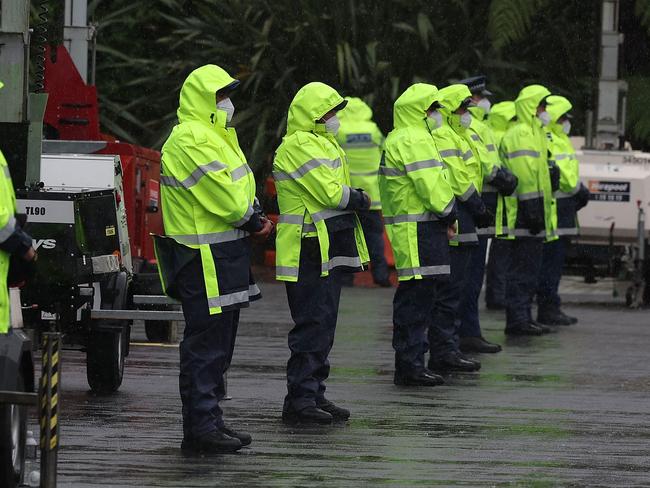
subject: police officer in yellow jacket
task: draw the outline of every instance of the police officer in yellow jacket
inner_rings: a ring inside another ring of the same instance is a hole
[[[393,300],[393,347],[395,351],[395,385],[433,386],[444,383],[443,378],[426,368],[424,360],[428,347],[427,332],[432,326],[434,301],[440,289],[446,287],[449,280],[450,264],[448,239],[449,229],[453,227],[456,216],[454,193],[449,182],[450,177],[430,133],[431,128],[438,123],[430,117],[438,117],[439,95],[435,85],[417,83],[408,88],[394,103],[394,127],[385,140],[385,152],[380,169],[380,184],[385,226],[393,249],[399,283]]]
[[[531,312],[532,299],[536,289],[541,266],[544,239],[553,238],[551,174],[548,165],[548,145],[544,126],[550,122],[546,99],[551,93],[542,85],[530,85],[521,90],[515,102],[518,121],[505,133],[500,146],[500,153],[503,164],[518,177],[517,192],[506,200],[507,237],[513,240],[510,246],[510,266],[506,288],[506,335],[540,335],[551,330],[547,327],[534,321]]]
[[[336,114],[348,103],[334,89],[324,83],[313,82],[301,87],[289,106],[286,135],[276,152],[273,167],[280,212],[276,242],[276,278],[286,282],[287,297],[295,327],[289,332],[288,343],[291,353],[287,366],[287,392],[283,408],[283,420],[288,423],[312,423],[327,424],[337,420],[347,420],[351,413],[325,397],[325,382],[329,375],[330,366],[328,356],[334,340],[341,286],[339,273],[360,271],[368,260],[368,254],[356,211],[366,211],[370,206],[370,198],[365,191],[351,187],[348,165],[345,154],[335,139],[340,124]]]
[[[381,202],[378,184],[378,172],[381,155],[381,148],[384,138],[378,126],[372,119],[372,110],[362,99],[354,97],[346,97],[347,105],[345,109],[339,113],[340,127],[337,136],[337,140],[346,153],[350,171],[350,178],[352,186],[356,188],[363,188],[369,195],[371,199],[370,210],[357,213],[362,226],[371,261],[371,270],[374,283],[384,287],[390,287],[389,272],[384,252],[384,229],[381,213]]]
[[[467,86],[460,84],[454,84],[440,90],[439,127],[432,126],[431,135],[449,175],[449,180],[458,204],[458,233],[450,242],[450,255],[451,273],[450,278],[437,290],[433,314],[433,323],[429,330],[429,346],[430,350],[429,367],[432,371],[443,373],[450,371],[475,371],[481,368],[480,362],[467,358],[459,349],[460,306],[462,297],[466,290],[472,249],[478,246],[477,227],[482,228],[490,225],[492,218],[480,196],[483,177],[479,162],[465,139],[458,134],[461,130],[466,130],[471,124],[471,115],[468,110],[471,99]]]
[[[505,310],[505,292],[507,277],[507,271],[509,267],[509,241],[502,239],[491,239],[489,257],[486,272],[485,302],[488,309],[493,310]],[[516,110],[514,101],[503,101],[493,105],[490,110],[487,121],[492,131],[493,136],[498,149],[505,133],[516,121]],[[495,232],[498,236],[503,233],[503,215],[498,215],[495,224]]]
[[[511,195],[517,184],[516,178],[507,170],[502,168],[498,154],[497,145],[490,128],[484,120],[486,115],[490,112],[491,104],[487,97],[492,94],[486,89],[486,76],[478,76],[459,81],[471,91],[472,103],[468,109],[472,116],[471,123],[467,128],[460,126],[455,129],[458,134],[466,140],[479,163],[478,168],[480,172],[477,179],[478,189],[490,215],[489,225],[477,229],[478,245],[472,248],[466,284],[463,288],[460,306],[460,318],[461,324],[459,328],[460,348],[462,352],[495,353],[501,351],[501,346],[487,341],[483,336],[481,331],[478,308],[478,301],[483,282],[488,239],[495,236],[495,216],[503,211],[503,196]]]
[[[5,334],[9,332],[10,324],[10,306],[8,288],[8,273],[12,256],[28,263],[35,261],[36,256],[31,237],[23,231],[16,218],[16,206],[14,189],[6,160],[0,151],[0,334]]]
[[[553,216],[556,220],[555,231],[558,238],[544,243],[543,262],[537,289],[538,314],[537,321],[547,325],[570,325],[576,323],[577,319],[564,314],[560,308],[561,300],[558,291],[567,249],[570,244],[571,236],[578,235],[577,211],[588,203],[589,192],[579,179],[579,164],[569,136],[571,126],[570,117],[571,103],[565,97],[552,95],[547,98],[547,111],[550,116],[550,123],[546,126],[551,163],[556,165],[559,171],[558,189],[554,193],[556,214]]]
[[[161,189],[163,220],[166,237],[156,237],[156,251],[163,288],[168,295],[181,301],[186,323],[183,340],[180,345],[180,390],[183,407],[183,450],[202,452],[232,452],[251,442],[251,436],[244,432],[238,432],[225,425],[219,403],[225,393],[223,376],[231,361],[239,318],[239,310],[260,294],[250,275],[251,235],[263,240],[270,232],[273,225],[261,215],[255,201],[255,180],[239,146],[235,130],[227,126],[235,110],[229,96],[239,83],[217,65],[205,65],[191,72],[181,88],[177,124],[162,148]]]

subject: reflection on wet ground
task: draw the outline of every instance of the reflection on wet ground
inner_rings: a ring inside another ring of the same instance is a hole
[[[181,425],[177,387],[178,349],[143,345],[132,346],[122,389],[113,396],[94,396],[87,391],[82,353],[66,352],[63,365],[62,446],[59,467],[59,486],[145,487],[426,486],[650,486],[650,364],[647,353],[650,331],[647,312],[600,307],[575,307],[568,310],[582,319],[580,324],[540,338],[506,340],[502,333],[502,316],[497,313],[485,313],[483,323],[487,338],[505,344],[502,354],[481,357],[483,367],[480,373],[449,376],[447,385],[433,389],[396,387],[392,383],[391,290],[344,289],[328,396],[353,411],[351,422],[327,427],[300,428],[283,426],[279,418],[285,386],[286,336],[290,323],[283,286],[265,285],[266,299],[243,313],[234,364],[228,380],[232,400],[223,403],[229,423],[254,434],[254,444],[237,455],[197,458],[185,457],[180,453]],[[141,331],[136,330],[135,341],[145,342]]]

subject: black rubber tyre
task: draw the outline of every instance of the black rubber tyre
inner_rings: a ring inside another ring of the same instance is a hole
[[[127,346],[126,341],[127,331],[99,330],[94,330],[89,336],[87,348],[87,378],[90,388],[97,393],[110,393],[116,391],[122,383]]]
[[[0,405],[0,486],[8,488],[14,488],[18,486],[21,480],[25,464],[25,448],[27,425],[27,411],[25,406],[9,405]],[[25,391],[25,383],[21,373],[18,379],[18,391]]]
[[[167,343],[171,342],[173,322],[172,321],[154,320],[145,320],[145,332],[147,339],[151,342]]]

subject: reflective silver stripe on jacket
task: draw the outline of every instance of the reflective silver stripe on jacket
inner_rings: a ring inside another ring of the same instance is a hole
[[[299,268],[297,267],[283,266],[277,266],[276,269],[276,274],[277,276],[281,276],[298,277]]]
[[[384,216],[384,224],[390,225],[408,222],[417,222],[438,221],[439,217],[432,212],[424,212],[426,213],[414,214],[403,214],[392,216]]]
[[[518,157],[527,156],[536,157],[540,157],[540,152],[531,150],[519,150],[509,153],[507,153],[506,156],[509,159],[513,159]]]
[[[546,235],[545,229],[536,234],[531,234],[528,229],[513,229],[515,230],[508,233],[511,235],[513,235],[517,237],[545,237]]]
[[[444,158],[454,156],[459,157],[463,157],[463,153],[461,150],[457,149],[445,149],[447,150],[443,150],[439,151],[440,156]]]
[[[539,198],[543,198],[543,192],[541,191],[537,191],[535,192],[521,193],[517,195],[517,198],[522,201],[535,199]]]
[[[499,168],[495,165],[492,169],[490,173],[484,177],[484,182],[488,183],[492,181],[497,176]],[[485,188],[484,186],[484,190],[485,192]]]
[[[3,171],[6,178],[11,179],[10,171],[8,166],[4,166],[3,164]]]
[[[14,216],[10,214],[8,221],[4,226],[0,228],[0,243],[2,243],[9,239],[15,231],[16,227],[16,221]]]
[[[208,304],[210,308],[219,307],[224,307],[237,304],[242,303],[248,302],[249,298],[249,290],[242,291],[219,296],[218,297],[208,298]],[[259,288],[258,291],[259,294]]]
[[[450,274],[450,265],[440,265],[436,266],[429,266],[409,268],[398,269],[397,272],[398,276],[432,275],[443,274]]]
[[[555,233],[559,236],[572,235],[578,235],[580,230],[576,227],[572,227],[570,228],[560,228],[556,229]]]
[[[353,213],[351,210],[326,209],[315,213],[311,215],[314,222],[316,222],[330,218],[342,215]]]
[[[302,225],[304,220],[304,215],[286,214],[281,214],[278,219],[278,223]]]
[[[367,172],[350,172],[350,175],[353,176],[362,176],[360,177],[367,176],[376,176],[378,173],[378,171],[371,171]]]
[[[302,228],[302,232],[305,233],[313,232],[317,232],[317,229],[315,224],[313,223],[304,223]]]
[[[560,199],[565,198],[569,198],[575,196],[579,191],[581,187],[581,183],[578,183],[574,189],[569,192],[563,192],[559,191],[559,190],[554,193],[554,197]]]
[[[212,233],[191,235],[167,235],[182,244],[191,245],[213,244],[233,241],[247,237],[250,233],[239,229],[234,229],[232,230]]]
[[[472,134],[471,135],[471,139],[475,141],[480,141],[480,137],[476,134],[474,133]]]
[[[557,161],[569,158],[571,157],[571,155],[567,153],[560,153],[554,155],[554,159]]]
[[[172,176],[161,175],[160,182],[163,186],[174,187],[181,187],[188,189],[197,184],[201,178],[210,172],[222,170],[227,168],[227,165],[216,160],[207,164],[199,166],[194,170],[192,172],[189,176],[182,180],[178,180],[176,177]]]
[[[460,201],[465,202],[475,193],[477,192],[477,190],[473,183],[470,183],[470,185],[464,194],[457,197]]]
[[[486,149],[487,147],[488,152],[495,152],[496,150],[496,149],[495,145],[490,143],[491,144],[486,144]]]
[[[430,159],[411,163],[405,165],[403,170],[399,168],[389,168],[381,166],[379,170],[379,174],[385,176],[404,176],[408,173],[414,171],[427,168],[439,167],[443,166],[442,162],[434,159]]]
[[[327,272],[339,266],[344,266],[356,268],[362,267],[361,261],[359,257],[339,256],[335,256],[328,261],[323,263],[321,267],[322,272]]]
[[[455,204],[455,199],[452,199],[445,209],[439,214],[443,218],[449,215],[453,209]]]
[[[233,182],[238,180],[250,173],[252,172],[248,165],[245,162],[244,164],[231,172],[231,177]]]
[[[478,241],[478,237],[477,233],[473,232],[475,233],[470,233],[456,234],[451,240],[455,242],[463,243],[470,242],[474,242]]]
[[[473,156],[473,154],[471,150],[467,150],[462,156],[462,158],[465,162]]]
[[[274,180],[278,181],[299,179],[300,178],[312,170],[322,166],[326,166],[332,169],[335,169],[341,166],[341,159],[339,158],[335,160],[321,159],[313,159],[308,161],[295,170],[289,173],[282,171],[273,171]]]
[[[261,290],[259,288],[257,284],[251,284],[253,285],[249,285],[249,289],[248,290],[249,296],[254,296],[259,295],[261,294]]]
[[[232,224],[234,228],[235,227],[239,227],[247,223],[250,219],[254,213],[254,210],[252,206],[249,206],[246,212],[242,218],[238,221]]]
[[[496,229],[493,225],[489,227],[483,228],[477,228],[477,233],[479,236],[486,235],[493,235],[496,233]]]
[[[372,142],[363,142],[359,143],[349,143],[341,144],[341,147],[345,149],[370,148],[374,148],[378,147],[378,145]]]
[[[350,187],[346,185],[342,185],[342,195],[338,205],[337,204],[337,209],[342,210],[346,208],[348,206],[350,198],[351,189]]]

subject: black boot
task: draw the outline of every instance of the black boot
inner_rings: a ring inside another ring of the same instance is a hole
[[[455,353],[462,359],[469,362],[474,364],[477,372],[481,367],[481,363],[478,360],[471,358],[460,352]]]
[[[555,332],[558,330],[553,328],[534,320],[531,320],[530,323],[535,326],[541,329],[543,334],[547,334],[550,333]]]
[[[229,453],[238,451],[242,446],[242,442],[238,439],[230,436],[216,429],[215,431],[205,434],[197,438],[183,439],[181,448],[184,452],[201,454],[202,453],[210,454],[211,453]]]
[[[502,349],[499,344],[491,343],[486,340],[481,336],[477,337],[464,337],[460,338],[460,350],[464,353],[499,353]]]
[[[523,323],[512,326],[506,326],[505,331],[505,335],[531,336],[540,336],[545,333],[542,328],[535,325],[531,323]]]
[[[570,318],[558,310],[556,311],[538,311],[537,322],[545,325],[556,326],[567,326],[573,324]]]
[[[561,309],[559,312],[559,314],[560,316],[569,321],[571,325],[577,324],[578,323],[578,319],[575,317],[570,316],[565,314]]]
[[[329,413],[315,406],[308,406],[299,411],[296,411],[292,409],[284,410],[282,414],[282,421],[289,424],[331,424],[333,420],[333,416]]]
[[[444,378],[427,369],[424,369],[418,373],[404,374],[395,370],[394,379],[394,384],[400,386],[436,386],[444,384]]]
[[[459,353],[452,351],[435,360],[429,360],[428,366],[430,370],[443,373],[455,371],[460,372],[471,372],[478,371],[481,367],[480,362],[463,358]]]
[[[241,442],[242,446],[246,446],[250,445],[252,441],[252,437],[249,433],[241,431],[235,431],[231,429],[226,426],[219,429],[222,433],[237,439]]]
[[[350,415],[350,411],[344,408],[340,407],[336,405],[332,402],[328,400],[323,400],[325,401],[317,403],[317,407],[322,410],[328,413],[332,416],[334,420],[341,420],[345,421],[349,419]]]

